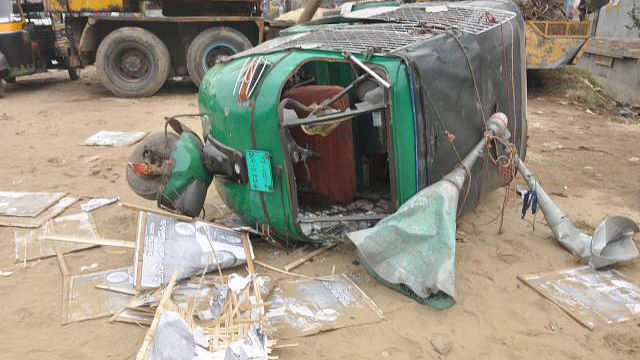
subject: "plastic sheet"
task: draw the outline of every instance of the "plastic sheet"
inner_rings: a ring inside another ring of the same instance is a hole
[[[128,132],[106,131],[100,131],[89,137],[82,142],[81,145],[90,146],[109,146],[122,147],[131,145],[141,140],[149,134],[146,132]]]

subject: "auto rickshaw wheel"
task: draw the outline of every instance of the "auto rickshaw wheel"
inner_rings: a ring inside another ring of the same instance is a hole
[[[5,89],[5,81],[2,79],[0,79],[0,98],[2,98],[4,97]]]
[[[153,134],[142,142],[138,144],[128,159],[129,163],[144,163],[150,166],[160,167],[164,161],[169,161],[171,152],[175,149],[175,145],[179,138],[177,134],[169,132],[166,137],[164,133],[159,133]],[[127,163],[126,172],[126,176],[128,184],[132,191],[143,198],[150,200],[155,200],[162,186],[163,176],[159,175],[146,176],[138,173]]]
[[[80,78],[81,70],[80,68],[74,67],[69,67],[68,69],[68,73],[71,80],[74,81],[79,79]]]
[[[149,31],[138,27],[124,27],[112,32],[103,39],[96,54],[96,66],[103,84],[117,96],[122,97],[145,97],[154,95],[162,86],[168,78],[170,67],[170,54],[166,46],[161,39]]]
[[[215,27],[206,30],[197,35],[189,45],[186,57],[188,73],[193,83],[199,86],[204,76],[209,69],[214,66],[221,57],[230,56],[242,51],[249,49],[252,45],[248,38],[239,31],[229,27]]]
[[[16,77],[14,76],[10,77],[9,77],[4,80],[8,83],[12,83],[11,84],[16,82]]]

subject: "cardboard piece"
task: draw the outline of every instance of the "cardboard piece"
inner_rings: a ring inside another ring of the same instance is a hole
[[[111,146],[120,147],[132,145],[147,136],[148,132],[129,132],[107,131],[100,131],[84,140],[80,145],[91,146]]]
[[[29,217],[36,217],[52,205],[66,195],[63,193],[36,192],[22,192],[0,191],[0,216]]]
[[[97,285],[105,285],[118,288],[133,289],[133,272],[131,268],[119,268],[88,274],[77,275],[68,277],[68,293],[63,295],[63,322],[66,323],[98,318],[108,316],[123,308],[130,300],[133,296],[117,292],[104,290],[96,288]]]
[[[312,335],[321,332],[340,328],[377,322],[384,318],[382,311],[358,286],[345,275],[341,274],[328,276],[315,280],[301,280],[283,281],[275,287],[269,299],[271,306],[266,314],[267,323],[272,330],[271,335],[275,338],[284,339]]]
[[[5,226],[25,228],[37,228],[41,226],[50,219],[60,214],[73,204],[78,201],[78,198],[71,196],[65,196],[57,202],[35,217],[0,216],[0,226]]]
[[[519,276],[520,280],[556,304],[585,327],[592,329],[600,325],[618,323],[640,317],[640,287],[632,283],[617,271],[612,269],[597,271],[588,266],[565,270],[555,271]]]
[[[218,266],[223,269],[240,265],[246,263],[246,258],[242,242],[242,233],[223,227],[200,221],[183,221],[172,217],[150,212],[140,212],[135,257],[135,285],[137,289],[148,288],[155,288],[168,283],[170,273],[177,269],[177,281],[196,275],[201,274],[205,267],[210,271],[217,271]]]
[[[85,238],[96,239],[100,237],[97,230],[93,217],[88,213],[83,212],[79,213],[61,216],[49,221],[39,228],[32,230],[18,230],[14,231],[15,241],[16,262],[35,260],[55,256],[55,251],[56,243],[51,241],[43,240],[44,235],[49,234],[57,234],[72,235]],[[64,242],[60,242],[59,245],[63,254],[91,248],[97,246],[90,244],[80,244]]]

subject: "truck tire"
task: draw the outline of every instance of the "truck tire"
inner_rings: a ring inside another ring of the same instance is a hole
[[[80,77],[81,72],[80,68],[74,67],[69,67],[68,70],[69,78],[73,81],[78,80]]]
[[[189,46],[186,58],[188,72],[191,79],[196,86],[199,86],[207,70],[214,66],[220,56],[229,56],[253,47],[248,38],[239,31],[229,27],[215,27],[205,30],[196,36]]]
[[[96,54],[96,66],[103,84],[118,97],[147,97],[156,93],[162,86],[168,78],[170,67],[170,54],[165,44],[154,34],[144,29],[136,27],[124,27],[112,32],[103,39]]]
[[[176,134],[169,132],[166,138],[164,133],[157,133],[152,135],[136,146],[136,147],[129,157],[128,162],[145,162],[144,151],[149,151],[157,155],[160,154],[160,161],[168,160],[170,156],[170,152],[175,148],[175,144],[179,138]],[[127,182],[132,191],[143,198],[150,200],[155,200],[162,185],[162,176],[143,176],[134,171],[128,164],[126,167],[126,176]],[[167,148],[169,149],[167,154]]]

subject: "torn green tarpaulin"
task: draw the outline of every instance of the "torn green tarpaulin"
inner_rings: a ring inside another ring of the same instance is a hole
[[[416,194],[393,214],[384,219],[372,228],[350,233],[349,237],[356,246],[360,257],[366,269],[371,275],[385,284],[424,304],[439,308],[450,307],[455,301],[455,250],[456,218],[459,190],[451,181],[441,180]]]
[[[456,221],[459,196],[468,171],[482,154],[487,138],[483,137],[459,165],[437,182],[420,191],[406,202],[393,214],[383,219],[372,228],[347,234],[358,250],[358,254],[369,274],[388,286],[403,293],[421,303],[440,309],[449,307],[455,303],[455,267]],[[498,121],[501,115],[506,119],[505,114],[494,114],[489,120],[488,133],[507,139],[506,120]]]

